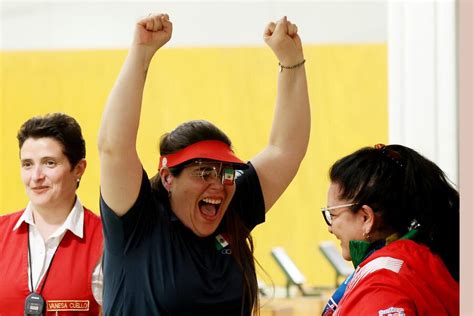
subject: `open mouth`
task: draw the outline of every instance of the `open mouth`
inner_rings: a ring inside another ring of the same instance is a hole
[[[199,204],[199,208],[201,213],[205,218],[212,219],[218,214],[218,211],[223,200],[219,199],[203,198],[205,199],[200,200],[198,204]]]

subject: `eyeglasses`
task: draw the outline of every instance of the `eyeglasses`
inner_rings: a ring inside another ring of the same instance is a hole
[[[330,213],[329,211],[332,210],[353,206],[357,204],[358,203],[352,203],[348,204],[340,205],[328,207],[322,207],[321,209],[323,217],[325,221],[328,226],[332,226],[333,218],[335,215]]]
[[[205,182],[209,183],[217,179],[224,185],[233,185],[235,182],[235,170],[229,165],[225,165],[221,162],[215,163],[203,161],[196,161],[186,167],[195,166],[191,172],[191,176],[198,177],[202,179]]]

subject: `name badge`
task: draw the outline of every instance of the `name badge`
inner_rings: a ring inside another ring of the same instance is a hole
[[[48,312],[71,311],[89,311],[90,300],[48,300],[46,305],[47,309]]]

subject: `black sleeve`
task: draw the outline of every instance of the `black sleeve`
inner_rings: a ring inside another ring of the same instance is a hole
[[[134,204],[126,214],[121,217],[116,215],[100,195],[100,209],[104,232],[104,245],[107,250],[115,254],[122,254],[128,251],[129,249],[137,246],[145,235],[153,228],[153,224],[157,222],[157,213],[153,206],[153,196],[149,179],[145,170],[143,170],[142,181],[138,197]]]
[[[265,209],[263,195],[257,173],[255,169],[250,162],[248,162],[249,168],[237,175],[236,182],[236,191],[229,207],[234,211],[237,211],[247,227],[251,230],[257,225],[265,221]]]

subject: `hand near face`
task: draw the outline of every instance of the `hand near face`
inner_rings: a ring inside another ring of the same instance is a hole
[[[289,66],[295,65],[303,60],[303,55],[301,39],[297,33],[298,29],[296,25],[287,20],[286,15],[283,18],[276,22],[271,22],[266,26],[263,37],[267,45],[271,48],[282,65]]]
[[[172,23],[170,22],[168,14],[150,14],[149,16],[138,21],[136,25],[135,33],[133,43],[135,45],[145,49],[147,53],[150,57],[160,48],[164,45],[171,39],[172,33]]]

